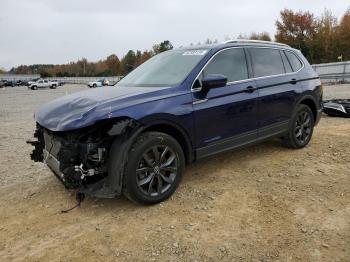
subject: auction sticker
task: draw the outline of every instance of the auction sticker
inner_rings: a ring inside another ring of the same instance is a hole
[[[205,50],[201,49],[202,50],[191,50],[187,51],[182,54],[184,56],[201,56],[205,55],[208,51],[209,50]]]

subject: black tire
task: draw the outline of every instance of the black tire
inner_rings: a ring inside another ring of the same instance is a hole
[[[93,88],[96,88],[98,86],[95,84],[93,84]]]
[[[293,115],[289,128],[288,134],[282,138],[283,145],[289,148],[298,149],[302,148],[308,145],[312,137],[314,126],[314,116],[311,109],[306,105],[300,104],[297,108]]]
[[[51,88],[52,89],[56,89],[56,85],[52,85]]]
[[[32,86],[31,89],[33,90],[37,90],[37,86]]]
[[[138,137],[132,146],[128,155],[128,159],[124,181],[124,187],[123,192],[126,197],[133,201],[144,204],[155,204],[165,200],[171,196],[177,188],[181,180],[185,164],[184,154],[180,145],[174,138],[166,134],[158,132],[145,132]]]

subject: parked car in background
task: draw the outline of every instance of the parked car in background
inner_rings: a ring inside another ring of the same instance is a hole
[[[39,78],[35,79],[33,79],[29,81],[27,81],[26,86],[28,86],[28,87],[32,84],[33,84],[39,80]]]
[[[93,81],[88,83],[88,87],[93,88],[105,86],[109,85],[109,81],[106,79],[99,79],[101,80]]]
[[[5,82],[5,86],[8,86],[13,87],[17,86],[17,81],[13,80],[6,80]]]
[[[37,128],[35,136],[39,141],[34,152],[43,152],[40,160],[45,162],[67,188],[76,189],[78,193],[110,198],[123,194],[131,200],[146,204],[153,204],[165,200],[173,194],[180,182],[186,164],[232,149],[237,149],[273,138],[280,138],[284,146],[295,149],[301,149],[308,145],[313,135],[314,126],[319,122],[322,111],[323,86],[318,76],[301,52],[286,45],[272,42],[237,40],[233,40],[220,44],[176,49],[158,54],[139,66],[116,84],[117,88],[107,88],[80,92],[59,98],[39,108],[35,113]]]
[[[65,83],[63,81],[53,80],[49,80],[52,82],[57,82],[57,86],[63,86]]]
[[[17,86],[20,86],[25,85],[26,82],[23,80],[17,80],[16,83]]]
[[[54,89],[58,86],[58,82],[56,81],[52,81],[45,79],[39,79],[39,80],[31,84],[27,87],[33,90],[35,90],[41,88],[49,88]]]

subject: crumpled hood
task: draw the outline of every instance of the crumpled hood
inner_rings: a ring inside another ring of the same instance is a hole
[[[35,113],[35,120],[42,126],[53,131],[64,131],[79,128],[90,125],[101,119],[108,118],[108,114],[113,111],[133,105],[141,96],[147,100],[147,93],[149,101],[150,94],[160,89],[159,88],[143,87],[123,87],[116,86],[112,87],[104,87],[97,89],[79,92],[61,97],[50,102],[40,107]]]

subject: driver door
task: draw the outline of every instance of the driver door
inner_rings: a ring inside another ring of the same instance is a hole
[[[230,48],[216,53],[207,65],[203,69],[195,83],[193,93],[193,107],[195,120],[196,140],[197,158],[201,158],[232,148],[242,145],[257,139],[257,105],[258,91],[254,80],[249,79],[249,72],[248,65],[244,48]],[[205,91],[200,89],[201,79],[210,74],[218,74],[225,75],[228,80],[226,86]]]
[[[48,80],[44,80],[43,88],[44,87],[46,88],[49,87],[49,81]]]
[[[39,80],[39,81],[37,85],[38,88],[40,88],[44,87],[44,81],[43,80]]]

